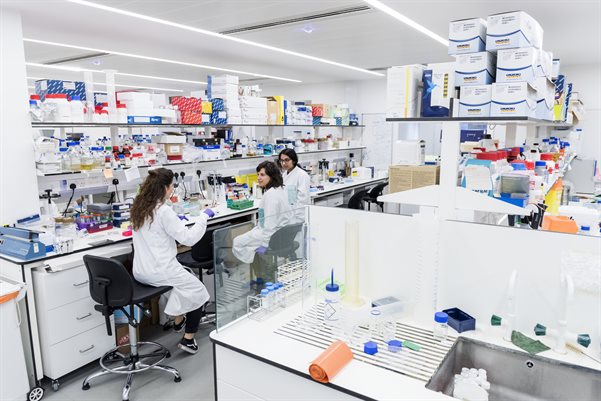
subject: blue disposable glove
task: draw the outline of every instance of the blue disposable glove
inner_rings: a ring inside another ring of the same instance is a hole
[[[262,246],[256,249],[256,253],[261,254],[259,255],[264,255],[266,253],[267,249],[266,247]]]
[[[179,219],[183,221],[184,220],[189,221],[187,217],[184,215],[178,215]]]
[[[215,215],[214,211],[208,208],[203,211],[209,218],[211,218],[215,216]]]

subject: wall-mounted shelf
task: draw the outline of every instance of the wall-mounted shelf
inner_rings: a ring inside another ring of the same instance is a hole
[[[399,122],[403,123],[416,122],[428,123],[447,122],[485,123],[500,124],[524,124],[555,127],[560,128],[569,128],[573,125],[561,122],[556,122],[528,117],[420,117],[418,118],[387,118],[386,122]]]
[[[155,167],[167,167],[187,165],[206,164],[206,163],[228,161],[248,160],[255,159],[268,159],[278,157],[274,154],[269,156],[264,155],[258,156],[249,156],[236,158],[224,159],[207,160],[192,162],[175,162],[162,165],[155,165]],[[49,177],[64,175],[83,174],[100,174],[104,171],[101,169],[91,169],[93,170],[73,171],[62,171],[45,173],[38,171],[38,176]],[[322,150],[303,152],[297,152],[299,156],[310,154],[328,153],[345,151],[362,150],[366,148],[364,145],[359,147],[354,147],[335,149]],[[118,170],[112,170],[115,171],[128,170],[133,167],[125,167]],[[139,165],[138,168],[147,168],[152,166],[146,165]]]
[[[203,128],[207,127],[212,128],[250,127],[271,127],[275,128],[282,127],[295,127],[334,128],[363,128],[365,125],[285,125],[263,124],[225,124],[221,125],[209,124],[133,124],[111,123],[69,123],[47,122],[32,122],[32,128],[109,128],[113,127],[118,128],[160,128],[164,127],[183,128]]]

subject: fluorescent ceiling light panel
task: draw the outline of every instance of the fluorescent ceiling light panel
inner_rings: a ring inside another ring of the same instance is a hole
[[[27,62],[25,64],[29,66],[61,70],[76,72],[89,72],[100,73],[104,74],[106,72],[101,70],[96,70],[74,67],[51,65],[37,63]],[[159,80],[171,81],[176,82],[198,84],[202,85],[206,85],[206,82],[179,79],[163,77],[135,74],[120,72],[115,72],[115,75],[136,77]]]
[[[409,26],[418,31],[428,36],[438,42],[448,47],[449,43],[446,39],[440,36],[413,20],[405,16],[388,6],[377,0],[363,0],[368,4],[374,8],[379,10],[387,14]]]
[[[143,20],[173,27],[206,35],[264,49],[278,52],[293,56],[299,57],[314,61],[328,64],[376,76],[385,76],[383,74],[357,67],[305,54],[252,41],[211,31],[177,23],[170,21],[120,9],[99,4],[83,0],[66,0],[72,3],[99,9]]]
[[[83,50],[94,52],[106,53],[121,56],[141,59],[161,62],[198,68],[207,69],[253,76],[298,83],[303,82],[299,80],[263,74],[254,73],[245,71],[224,68],[185,62],[160,58],[135,54],[87,47],[61,43],[40,40],[27,38],[23,38],[23,41],[28,42],[49,45],[68,48]]]
[[[115,87],[133,88],[138,89],[158,90],[170,92],[185,92],[182,90],[178,89],[168,88],[150,87],[137,85],[115,84]],[[45,80],[48,78],[28,77],[27,78],[27,79],[32,80]],[[91,82],[95,85],[104,86],[106,86],[106,83],[96,82]]]

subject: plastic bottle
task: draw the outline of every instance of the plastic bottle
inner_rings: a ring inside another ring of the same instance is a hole
[[[82,151],[80,159],[80,167],[82,171],[85,170],[92,170],[94,167],[94,158],[89,148],[87,149],[83,148]]]
[[[69,151],[70,163],[71,167],[71,171],[80,171],[81,169],[81,155],[79,149],[79,142],[70,142],[68,143]]]
[[[84,104],[81,101],[80,96],[75,95],[71,97],[70,105],[71,109],[71,121],[75,123],[85,122]]]
[[[433,336],[435,340],[439,341],[443,341],[446,339],[448,331],[448,315],[444,312],[436,312],[434,316],[434,321],[435,321],[433,329]]]
[[[331,282],[326,285],[325,297],[324,314],[324,320],[325,324],[329,325],[333,325],[337,323],[339,319],[340,315],[341,308],[340,301],[340,292],[339,285],[334,283],[332,278]]]
[[[266,309],[269,309],[270,307],[269,300],[270,302],[269,291],[267,288],[261,290],[260,296],[262,300],[262,307]]]
[[[61,170],[67,172],[67,171],[71,171],[71,162],[69,154],[69,150],[68,147],[62,147],[60,148],[59,148],[61,164]]]
[[[536,161],[535,164],[535,175],[543,177],[543,181],[547,181],[548,178],[547,165],[545,161]]]
[[[275,289],[273,285],[270,285],[265,288],[268,290],[268,299],[269,309],[273,309],[275,306],[274,297],[275,299]]]
[[[542,143],[540,147],[540,152],[543,153],[548,152],[549,150],[549,139],[546,138],[542,140]]]

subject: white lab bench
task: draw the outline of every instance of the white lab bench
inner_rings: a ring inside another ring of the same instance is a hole
[[[327,384],[316,382],[310,377],[308,370],[311,363],[324,350],[314,346],[274,332],[301,313],[301,304],[297,303],[260,322],[244,316],[209,335],[214,347],[215,401],[298,400],[449,400],[454,398],[426,388],[426,382],[386,369],[354,359],[346,366]],[[601,371],[601,365],[583,355],[573,352],[561,356],[550,349],[540,354],[545,357]],[[496,331],[468,331],[460,335],[514,350],[522,351],[514,345],[501,339],[503,332],[500,328]],[[416,327],[416,322],[408,322]]]
[[[107,336],[103,316],[94,310],[94,303],[89,295],[88,276],[81,256],[87,254],[108,257],[130,254],[131,250],[131,237],[123,237],[117,228],[85,236],[76,240],[73,253],[58,255],[50,253],[44,257],[26,261],[5,255],[0,254],[0,275],[15,281],[26,283],[27,294],[24,300],[25,306],[22,332],[30,382],[30,386],[38,385],[44,376],[48,377],[58,383],[58,378],[99,358],[114,345],[114,337]],[[258,207],[237,211],[221,206],[215,208],[216,215],[207,223],[212,226],[239,218],[255,219]],[[194,224],[197,218],[189,217],[189,225]]]

